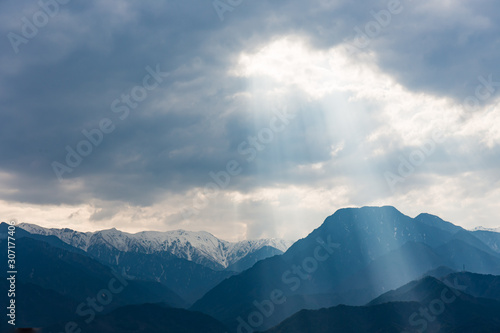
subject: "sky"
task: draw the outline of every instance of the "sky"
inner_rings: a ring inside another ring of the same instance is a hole
[[[500,65],[500,6],[497,1],[434,1],[262,0],[70,1],[66,0],[16,1],[0,1],[0,219],[13,220],[49,227],[90,231],[114,228],[129,232],[145,230],[204,230],[229,241],[274,237],[295,240],[306,236],[339,208],[390,205],[413,217],[424,211],[466,228],[500,226]]]

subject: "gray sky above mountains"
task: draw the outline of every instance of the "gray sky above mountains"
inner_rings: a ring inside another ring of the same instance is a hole
[[[186,229],[205,230],[227,240],[267,237],[297,238],[303,237],[340,207],[391,204],[410,217],[426,211],[465,227],[499,225],[500,201],[500,69],[498,62],[500,51],[499,3],[492,1],[307,1],[92,1],[4,1],[0,3],[0,207],[3,220],[11,219],[53,227],[68,227],[82,231],[115,227],[125,231]]]

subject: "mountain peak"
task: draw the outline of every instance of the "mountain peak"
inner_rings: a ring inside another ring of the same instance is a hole
[[[421,223],[431,226],[435,227],[444,231],[454,233],[462,231],[464,229],[449,222],[445,221],[439,217],[438,216],[427,213],[422,213],[417,216],[416,216],[414,220]]]
[[[378,224],[382,225],[393,222],[395,220],[403,218],[410,220],[411,218],[405,215],[392,206],[383,206],[379,207],[375,206],[365,206],[358,208],[343,208],[338,210],[332,215],[325,220],[324,224],[331,225],[343,225],[346,227],[349,225],[358,226],[364,222],[371,222],[367,224]]]
[[[365,212],[363,213],[370,212],[370,213],[377,212],[389,212],[402,214],[398,209],[393,206],[387,205],[383,206],[371,206],[353,207],[341,208],[336,211],[333,215],[337,214],[338,213],[343,213],[350,212],[348,213]]]

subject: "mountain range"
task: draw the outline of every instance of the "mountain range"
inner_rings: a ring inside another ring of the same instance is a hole
[[[276,239],[247,240],[233,243],[219,239],[208,232],[195,232],[180,230],[164,232],[146,231],[133,234],[120,231],[114,228],[95,232],[80,232],[66,228],[62,229],[50,229],[27,223],[22,223],[17,226],[33,234],[55,236],[68,244],[87,252],[92,253],[95,249],[103,246],[123,252],[132,252],[150,254],[167,253],[211,268],[215,270],[224,270],[231,266],[235,267],[239,261],[250,255],[254,254],[263,248],[273,248],[280,254],[286,251],[294,242]]]
[[[256,331],[273,333],[286,332],[500,332],[500,233],[488,230],[467,230],[425,212],[412,219],[390,206],[339,209],[306,237],[294,243],[273,239],[232,243],[223,241],[208,233],[186,231],[126,233],[113,229],[87,233],[66,229],[47,229],[31,224],[19,224],[16,233],[17,260],[23,268],[17,276],[19,309],[17,322],[24,327],[46,327],[42,332],[63,332],[66,324],[73,323],[84,332],[227,332],[248,333]],[[0,224],[0,246],[6,247],[7,223]],[[103,307],[98,310],[90,306],[89,299],[97,299]],[[117,294],[108,291],[123,286]],[[7,288],[7,281],[3,280],[0,287]],[[5,332],[7,328],[3,321],[0,327]]]
[[[249,325],[255,330],[265,330],[279,323],[301,309],[318,309],[342,304],[360,306],[388,291],[415,280],[427,272],[443,265],[457,271],[465,268],[475,273],[500,275],[500,254],[495,248],[484,243],[471,232],[429,214],[421,214],[414,218],[406,216],[393,207],[342,208],[326,219],[324,223],[305,238],[296,242],[282,255],[260,261],[250,269],[223,281],[194,304],[191,309],[206,313],[220,320],[232,329],[242,329],[251,322],[256,325]],[[282,303],[267,303],[277,291],[287,300]],[[271,313],[263,316],[259,308],[262,302],[272,309]]]
[[[17,227],[33,235],[40,237],[55,237],[71,247],[79,250],[95,259],[101,263],[112,267],[126,277],[132,279],[152,280],[158,282],[175,291],[188,303],[193,303],[214,286],[226,278],[250,267],[258,261],[274,255],[282,254],[293,242],[276,239],[267,239],[244,241],[233,243],[219,239],[207,232],[192,232],[181,230],[166,232],[145,231],[134,234],[122,232],[114,228],[95,232],[80,232],[69,229],[50,229],[31,224],[23,223]]]

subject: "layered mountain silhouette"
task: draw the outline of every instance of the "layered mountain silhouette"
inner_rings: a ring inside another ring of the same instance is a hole
[[[334,306],[338,304],[363,305],[381,294],[418,278],[430,270],[443,266],[462,271],[464,265],[468,271],[486,274],[500,274],[500,256],[489,246],[480,240],[472,233],[432,215],[422,214],[412,219],[392,207],[364,207],[342,209],[326,219],[324,223],[305,238],[298,241],[284,254],[261,261],[250,269],[221,283],[196,302],[191,309],[204,312],[220,320],[234,330],[248,325],[255,330],[264,330],[273,326],[301,309],[315,309]],[[273,302],[272,306],[267,302],[275,291],[282,292],[287,301],[279,304]],[[262,303],[273,309],[267,312],[258,309]]]
[[[77,300],[83,300],[91,295],[95,295],[102,288],[108,286],[110,279],[119,280],[119,274],[113,272],[110,267],[103,265],[89,257],[76,253],[53,247],[44,242],[27,238],[21,238],[16,241],[17,252],[16,261],[26,266],[18,270],[17,276],[18,280],[37,285],[45,289],[52,290],[64,296]],[[141,303],[145,301],[163,301],[172,306],[185,306],[185,301],[173,291],[159,283],[152,281],[129,280],[121,283],[127,284],[126,288],[117,296],[114,303],[118,305]],[[0,246],[7,246],[5,240],[0,240]],[[116,286],[120,284],[118,280]]]
[[[393,207],[342,208],[326,219],[322,225],[291,246],[280,240],[266,240],[231,243],[221,241],[205,232],[192,233],[181,231],[156,234],[152,232],[128,234],[113,229],[94,233],[82,233],[67,229],[47,229],[24,223],[16,231],[17,262],[22,266],[17,276],[18,326],[45,328],[41,332],[64,332],[66,325],[72,325],[87,332],[265,332],[500,332],[500,267],[499,232],[487,230],[467,230],[429,214],[421,214],[414,218],[404,215]],[[0,246],[6,247],[7,223],[0,224]],[[0,329],[7,332],[11,328],[2,321]],[[3,280],[0,287],[6,290],[8,281]]]
[[[469,288],[481,288],[483,278],[490,281],[491,277],[476,274],[465,276],[452,274],[446,277],[443,282],[432,277],[426,277],[380,296],[365,306],[350,306],[340,305],[326,309],[314,310],[301,310],[275,327],[266,331],[266,333],[307,333],[352,332],[441,332],[498,332],[500,325],[500,301],[491,299],[475,297],[468,294]],[[467,285],[462,285],[455,278],[468,280]],[[498,286],[494,288],[497,292]]]
[[[467,294],[467,286],[444,283],[432,277],[427,277],[418,281],[413,282],[376,299],[365,306],[352,306],[340,305],[326,309],[314,310],[301,310],[275,327],[266,331],[266,333],[299,333],[360,332],[461,332],[497,332],[500,327],[500,302],[490,299],[473,297]],[[461,290],[453,288],[457,285]]]

